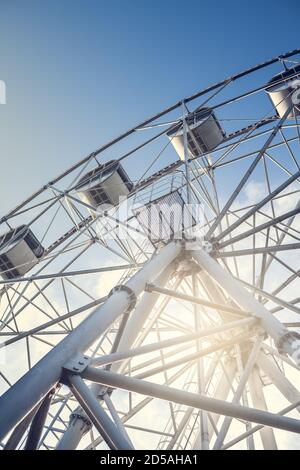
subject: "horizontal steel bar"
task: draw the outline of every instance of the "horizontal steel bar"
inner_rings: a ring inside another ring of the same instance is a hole
[[[97,369],[91,367],[87,367],[82,374],[82,377],[93,382],[96,382],[109,387],[120,388],[125,390],[184,405],[231,417],[261,424],[296,433],[300,433],[300,421],[292,418],[281,416],[268,412],[231,403],[189,392],[184,391],[174,388],[125,376],[118,374]]]

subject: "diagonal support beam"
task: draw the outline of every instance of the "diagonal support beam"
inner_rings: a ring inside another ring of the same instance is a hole
[[[223,248],[227,246],[237,242],[252,235],[265,229],[273,226],[287,219],[288,218],[293,217],[299,213],[300,213],[300,207],[298,207],[290,211],[272,219],[247,231],[244,232],[218,245],[219,248]],[[242,217],[237,221],[240,222],[242,218]],[[230,226],[231,228],[234,224]]]
[[[257,356],[261,347],[261,339],[259,338],[253,346],[251,351],[248,357],[247,363],[238,384],[238,386],[235,392],[232,403],[238,404],[241,398],[247,383],[249,377],[255,362]],[[231,423],[232,419],[231,417],[226,417],[222,425],[213,448],[215,450],[219,450],[223,443]]]
[[[202,269],[206,271],[228,294],[240,307],[246,311],[251,311],[253,315],[260,319],[262,325],[265,330],[274,340],[279,348],[286,353],[290,355],[298,366],[300,363],[300,334],[290,331],[277,319],[255,298],[244,288],[240,282],[236,279],[205,251],[201,249],[200,250],[192,252],[193,258],[198,262]]]
[[[262,207],[269,202],[297,179],[300,177],[300,171],[298,171],[289,178],[272,192],[258,203],[253,206],[250,210],[240,217],[237,221],[233,223],[225,230],[219,235],[214,238],[218,241],[226,236],[238,227],[245,221],[258,211]],[[292,217],[298,213],[299,213],[299,208],[297,208],[292,211],[284,215],[287,216],[281,219],[281,216],[272,220],[273,224],[280,222],[288,217]],[[234,237],[230,242],[235,239]],[[221,244],[224,246],[226,244]]]
[[[198,305],[202,305],[207,307],[225,312],[234,314],[240,316],[247,316],[251,315],[251,312],[247,312],[240,310],[232,308],[229,306],[211,302],[204,299],[196,298],[196,297],[171,290],[170,289],[162,288],[153,284],[147,284],[146,289],[149,292],[155,292],[176,298],[182,300],[188,301]]]
[[[206,239],[210,239],[213,234],[227,212],[246,183],[264,154],[275,137],[277,133],[281,127],[288,116],[290,112],[293,107],[293,104],[291,104],[284,115],[279,121],[269,136],[267,140],[258,154],[251,164],[238,185],[235,190],[230,197],[220,213],[208,231],[206,235]]]
[[[89,387],[85,384],[80,375],[70,375],[68,377],[68,383],[72,392],[91,420],[110,448],[116,450],[132,450],[133,448],[129,441],[125,438],[124,434],[120,432],[116,425],[109,417],[103,409],[100,404],[92,393]]]

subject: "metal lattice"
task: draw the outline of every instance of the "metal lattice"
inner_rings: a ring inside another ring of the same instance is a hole
[[[299,219],[300,145],[298,96],[300,71],[300,50],[295,50],[235,75],[180,101],[100,148],[44,186],[1,219],[0,258],[1,273],[0,372],[0,433],[2,449],[226,449],[230,448],[255,449],[297,448],[300,404],[299,265],[300,233]],[[149,222],[149,208],[158,203],[202,208],[201,217],[192,214],[193,240],[185,224],[173,225],[169,233],[160,212]],[[122,195],[119,205],[115,201],[115,195]]]

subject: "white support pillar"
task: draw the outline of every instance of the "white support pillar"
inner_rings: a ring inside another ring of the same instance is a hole
[[[192,251],[193,257],[199,264],[228,294],[231,298],[237,302],[240,307],[246,311],[251,312],[261,320],[262,325],[265,330],[275,341],[278,347],[291,356],[298,366],[300,363],[300,334],[290,331],[278,320],[254,297],[235,279],[214,259],[203,249]]]

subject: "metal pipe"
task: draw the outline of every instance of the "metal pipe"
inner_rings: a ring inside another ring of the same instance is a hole
[[[200,428],[199,437],[199,441],[196,439],[193,446],[193,449],[209,450],[208,418],[207,413],[201,410],[199,413],[199,430]],[[202,394],[205,393],[205,369],[203,357],[200,357],[197,362],[198,393]],[[203,322],[200,314],[202,310],[196,303],[194,306],[194,315],[195,327],[197,332],[201,331],[203,326]],[[192,274],[192,291],[195,298],[199,298],[199,287],[197,275],[194,271]],[[199,339],[196,344],[197,352],[201,352],[201,345]]]
[[[37,406],[32,409],[28,415],[23,418],[21,422],[17,425],[11,434],[4,447],[4,450],[15,450],[17,447],[22,438],[26,431],[33,417],[38,409],[40,405],[40,402]]]
[[[130,443],[125,437],[123,433],[121,433],[115,424],[109,417],[103,409],[89,388],[84,382],[80,375],[75,375],[69,374],[68,379],[69,385],[72,392],[99,432],[100,434],[111,449],[118,450],[131,450],[133,449]]]
[[[268,253],[280,252],[281,251],[295,250],[300,248],[300,243],[289,243],[289,244],[260,247],[249,249],[235,250],[223,252],[216,252],[216,257],[219,258],[223,258],[241,256],[247,256],[255,254]]]
[[[237,366],[236,361],[231,358],[224,364],[222,374],[218,382],[214,393],[213,398],[224,401],[227,399],[229,392],[236,375]],[[210,441],[213,435],[214,431],[214,427],[216,428],[221,416],[222,415],[213,413],[211,416],[211,421],[208,422],[209,441]]]
[[[208,411],[249,421],[297,433],[300,433],[300,421],[295,419],[279,416],[275,414],[218,400],[197,394],[180,390],[170,387],[149,382],[98,369],[88,367],[82,372],[82,377],[88,380],[100,383],[107,386],[119,388],[149,396],[201,409]]]
[[[127,322],[125,327],[121,338],[119,344],[116,354],[118,354],[129,349],[131,349],[140,332],[144,326],[152,310],[159,299],[159,295],[152,294],[145,291],[140,300],[131,314]],[[160,285],[164,286],[168,280],[174,268],[172,265],[168,265],[156,280]],[[113,364],[112,371],[118,371],[123,364]]]
[[[258,356],[257,363],[270,379],[274,385],[285,397],[289,402],[293,403],[300,400],[300,393],[298,389],[283,375],[278,367],[275,363],[275,361],[271,361],[271,357],[267,357],[265,353],[261,352]],[[300,406],[296,409],[300,412]]]
[[[265,229],[273,226],[287,219],[296,215],[300,212],[300,206],[292,210],[270,220],[249,230],[238,235],[220,244],[218,248],[223,248],[229,245],[233,244],[250,236]],[[241,218],[239,218],[237,222],[241,222]],[[259,208],[252,212],[255,213]],[[244,220],[248,219],[246,217]],[[253,211],[248,211],[251,212]],[[299,173],[300,176],[300,172]]]
[[[16,333],[16,336],[7,340],[0,344],[0,348],[7,346],[26,337],[34,335],[41,331],[46,329],[53,325],[61,322],[62,321],[72,317],[94,307],[98,305],[103,303],[108,297],[104,297],[93,301],[79,308],[68,313],[36,327],[24,332]],[[0,337],[6,333],[1,332]],[[9,332],[9,335],[13,334]],[[49,331],[46,332],[49,334]]]
[[[132,408],[129,411],[122,419],[122,423],[126,423],[130,419],[138,413],[147,405],[152,402],[153,398],[151,397],[147,397],[140,402]],[[183,367],[179,369],[176,373],[171,376],[166,383],[169,385],[174,382],[178,379],[189,369],[190,369],[193,364],[188,364]],[[102,437],[99,437],[94,440],[94,443],[95,447],[99,445],[102,441]],[[84,449],[86,450],[90,450],[93,448],[90,443],[90,445],[89,446]]]
[[[258,288],[247,282],[241,279],[237,279],[239,283],[245,286],[252,291],[259,293],[261,297],[262,297],[269,300],[282,307],[292,311],[298,314],[299,316],[300,312],[300,308],[299,308],[295,306],[299,302],[299,298],[294,299],[289,302],[283,300],[272,294],[270,294],[262,289]],[[269,312],[274,313],[282,309],[274,307]]]
[[[241,316],[247,316],[251,315],[251,312],[247,312],[240,310],[232,308],[229,306],[221,304],[211,302],[204,299],[201,299],[197,297],[177,292],[173,290],[160,287],[153,284],[147,284],[146,289],[149,292],[155,292],[159,293],[179,299],[188,301],[198,305],[202,305],[214,309]]]
[[[188,408],[184,414],[184,415],[179,424],[176,431],[167,446],[166,450],[172,450],[177,442],[180,436],[184,430],[193,412],[193,408]]]
[[[142,264],[138,263],[137,264],[117,265],[91,269],[83,269],[79,270],[45,274],[20,277],[4,280],[0,280],[0,285],[8,285],[16,283],[29,282],[40,280],[46,280],[56,278],[61,278],[75,276],[80,275],[100,273],[105,272],[109,272],[117,270],[125,270],[134,268],[138,268],[142,266]]]
[[[235,344],[249,339],[251,335],[251,332],[247,332],[233,337],[229,340],[219,341],[212,345],[202,349],[194,353],[188,355],[184,355],[178,359],[146,371],[137,375],[136,377],[142,379],[159,373],[185,363],[189,361],[197,360],[202,357],[213,352],[215,352],[221,349],[226,348]]]
[[[46,396],[43,400],[41,404],[35,414],[30,427],[25,446],[25,450],[36,450],[38,447],[42,433],[45,422],[47,417],[51,402],[53,396],[54,390],[51,390]]]
[[[258,431],[264,429],[264,425],[258,425],[249,430],[244,433],[233,439],[227,443],[222,447],[222,450],[225,450],[231,447],[242,440],[246,438],[250,435],[253,434]],[[296,408],[296,407],[300,405],[300,401],[295,403],[294,403],[285,408],[278,412],[278,415],[284,415]]]
[[[115,424],[121,433],[123,434],[125,439],[129,442],[129,444],[133,449],[133,445],[130,439],[123,423],[117,412],[109,395],[108,393],[104,394],[103,399],[110,413]]]

